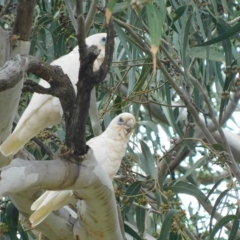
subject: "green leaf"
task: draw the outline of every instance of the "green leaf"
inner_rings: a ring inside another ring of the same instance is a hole
[[[214,217],[215,213],[217,209],[217,207],[221,201],[227,194],[229,191],[229,189],[227,189],[222,192],[221,193],[216,200],[211,213],[210,221],[209,225],[210,233],[212,229],[212,221]]]
[[[177,211],[178,210],[172,209],[170,209],[167,214],[167,215],[164,220],[162,225],[160,235],[158,239],[159,240],[168,239],[170,229],[171,229],[172,224],[172,220]]]
[[[239,218],[235,215],[228,215],[224,217],[219,221],[217,222],[212,231],[209,237],[209,240],[213,240],[215,239],[214,237],[217,232],[223,227],[224,227],[224,225],[233,220],[239,220]]]
[[[137,92],[141,89],[142,89],[142,88],[146,82],[146,81],[151,69],[152,69],[152,66],[148,65],[149,61],[150,62],[148,58],[143,64],[142,70],[137,82],[136,83],[132,91],[132,93],[136,93]]]
[[[235,74],[231,73],[228,73],[226,76],[224,84],[223,91],[225,91],[229,90],[229,87],[234,78]],[[221,124],[222,119],[222,115],[226,105],[227,105],[228,101],[228,99],[223,99],[222,97],[220,105],[219,117],[219,121]],[[237,64],[237,62],[235,59],[231,65],[230,65],[231,67]],[[230,54],[225,52],[225,55]],[[227,63],[226,61],[226,66],[228,66]],[[226,60],[227,62],[227,57]]]
[[[186,182],[178,182],[174,183],[171,183],[170,186],[164,186],[164,191],[171,190],[176,193],[181,193],[190,195],[194,197],[199,201],[205,202],[206,204],[206,197],[203,192],[199,190],[199,188],[192,184],[190,184]]]
[[[149,148],[145,142],[141,140],[139,140],[141,148],[144,158],[144,159],[141,158],[139,159],[146,162],[143,164],[142,165],[146,167],[146,169],[142,169],[147,173],[145,174],[151,175],[152,178],[155,179],[157,178],[157,174],[155,164],[155,160]]]
[[[221,34],[217,37],[205,42],[201,44],[194,45],[193,47],[206,46],[214,44],[222,41],[226,39],[231,37],[240,31],[240,22],[238,23],[228,30]]]
[[[132,236],[135,240],[142,240],[142,238],[128,225],[124,223],[124,228],[125,232]]]
[[[183,54],[182,59],[183,57],[183,65],[186,70],[187,68],[188,63],[187,60],[187,49],[189,45],[189,40],[188,42],[190,27],[191,27],[192,17],[192,13],[188,18],[184,29],[183,40],[182,39],[183,43],[183,47],[182,48]],[[185,74],[186,80],[188,80],[188,77],[186,73]]]
[[[22,240],[28,240],[28,235],[27,234],[22,227],[21,224],[18,224],[18,231],[20,235]]]
[[[116,3],[116,0],[109,0],[108,3],[107,7],[112,13],[114,8],[114,7]]]
[[[173,17],[173,22],[174,22],[180,18],[184,13],[187,7],[186,4],[185,6],[181,6],[177,9],[175,10],[174,19]]]
[[[145,212],[146,210],[142,208],[137,206],[136,209],[136,220],[138,231],[140,234],[142,236],[144,232],[145,226]]]
[[[113,10],[113,14],[116,13],[122,12],[123,11],[128,8],[129,4],[129,2],[128,1],[124,1],[126,2],[117,3],[114,5]]]
[[[165,106],[162,106],[163,111],[165,116],[166,117],[169,124],[179,136],[181,138],[183,137],[183,133],[182,131],[177,124],[177,120],[174,115],[173,109]],[[172,98],[171,90],[169,85],[167,84],[165,84],[164,88],[166,96],[167,104],[170,105],[172,104],[171,98]]]
[[[229,235],[229,238],[227,239],[231,240],[235,239],[235,238],[237,234],[237,232],[239,228],[239,223],[240,215],[239,206],[236,211],[236,215],[238,218],[238,219],[233,221],[233,223],[231,231]]]
[[[142,182],[141,181],[137,181],[133,183],[128,187],[128,189],[126,191],[125,196],[123,200],[123,203],[126,199],[127,200],[127,204],[124,208],[124,213],[126,214],[130,209],[132,203],[133,203],[135,196],[136,195],[137,195],[141,188],[142,184]]]
[[[213,144],[212,146],[215,150],[220,151],[224,151],[224,149],[222,145],[223,144],[218,143],[217,144]]]
[[[156,124],[151,121],[138,121],[137,124],[142,125],[143,125],[150,128],[154,133],[157,139],[158,139],[158,132],[159,132]]]
[[[216,182],[209,192],[206,199],[208,199],[210,196],[215,190],[216,188],[217,190],[217,188],[224,179],[225,181],[225,178],[222,178]]]
[[[205,59],[207,58],[207,54],[206,49],[205,47],[196,47],[187,51],[187,55],[191,57],[195,57],[203,59]],[[220,62],[224,62],[225,59],[223,54],[220,52],[215,50],[211,47],[209,47],[209,60]]]
[[[191,169],[188,169],[184,175],[176,180],[176,182],[182,181],[183,180],[193,173],[195,170],[201,167],[205,164],[206,160],[207,157],[205,156],[203,157],[194,163],[190,168]]]
[[[7,220],[8,218],[8,223],[10,227],[12,233],[16,236],[17,231],[18,221],[19,213],[17,209],[13,204],[11,201],[7,206],[6,212]]]
[[[192,175],[189,175],[187,176],[185,181],[188,180],[186,181],[196,186],[198,185],[194,179]],[[186,172],[187,172],[185,168],[180,166],[178,168],[179,172],[183,174],[184,176]]]
[[[162,29],[163,23],[165,19],[166,10],[165,8],[165,4],[162,4],[160,10],[158,8],[152,1],[149,1],[145,6],[146,10],[148,23],[149,31],[151,39],[151,45],[153,45],[158,48],[160,44],[162,33]]]

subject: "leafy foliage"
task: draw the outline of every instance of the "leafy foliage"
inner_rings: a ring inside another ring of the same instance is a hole
[[[235,113],[239,92],[240,81],[239,76],[239,1],[188,1],[180,0],[156,1],[131,0],[133,1],[119,1],[111,6],[117,38],[110,74],[104,83],[97,87],[97,98],[99,114],[103,120],[102,124],[103,130],[113,117],[122,111],[131,111],[139,121],[120,170],[121,178],[116,179],[115,184],[116,197],[121,206],[123,219],[137,228],[133,229],[125,223],[125,231],[135,239],[148,239],[150,234],[157,239],[217,239],[232,239],[239,234],[237,230],[239,215],[237,208],[239,184],[235,185],[235,180],[229,169],[227,150],[221,143],[222,139],[217,138],[216,143],[212,144],[207,141],[205,132],[200,128],[201,124],[209,128],[212,134],[217,128],[213,122],[213,116],[219,119],[219,124],[225,129],[239,129]],[[69,52],[77,43],[69,14],[63,1],[57,0],[43,0],[37,2],[32,33],[30,54],[50,63],[55,59]],[[18,221],[18,214],[12,203],[2,199],[0,217],[0,233],[8,239],[31,239],[30,234],[24,232]],[[64,142],[64,131],[60,125],[44,131],[38,137],[54,153]],[[88,34],[105,31],[103,12],[97,11]],[[40,147],[36,142],[30,141],[26,148],[38,159],[50,159],[45,149]],[[12,6],[0,21],[1,26],[9,30],[13,25],[16,11],[14,2]],[[29,100],[29,94],[24,94],[19,109],[20,115]],[[202,123],[197,122],[195,114],[188,109],[189,104],[193,105]],[[86,17],[92,1],[84,1],[84,14]],[[91,138],[93,133],[89,122],[87,137]],[[153,44],[159,50],[153,53],[150,48]],[[227,227],[232,231],[227,231],[224,227],[227,223],[231,223]],[[234,154],[235,160],[239,162],[238,155]],[[210,110],[205,98],[209,98]],[[167,73],[160,71],[162,65]],[[103,7],[106,1],[99,1]],[[156,65],[156,74],[153,65],[154,61]],[[75,1],[69,1],[73,7]]]

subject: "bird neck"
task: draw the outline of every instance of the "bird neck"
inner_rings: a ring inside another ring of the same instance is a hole
[[[124,129],[119,129],[115,131],[113,131],[108,129],[107,128],[103,134],[107,137],[115,141],[119,141],[128,142],[129,138],[131,133],[126,133],[128,132]]]

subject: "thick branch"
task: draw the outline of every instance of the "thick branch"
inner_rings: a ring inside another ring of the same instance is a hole
[[[27,63],[26,64],[26,59],[21,57],[22,56],[18,55],[16,57],[12,59],[5,63],[5,65],[1,68],[0,69],[0,92],[4,91],[10,88],[12,88],[21,80],[24,75],[24,70]]]
[[[33,13],[35,5],[35,0],[18,0],[17,7],[17,13],[15,22],[13,30],[13,35],[17,35],[19,40],[28,41],[29,41],[31,34],[31,29],[33,21]]]
[[[82,240],[112,239],[121,240],[122,238],[118,220],[117,210],[112,182],[104,171],[98,164],[95,158],[92,150],[89,150],[87,155],[85,155],[80,168],[80,165],[71,162],[71,154],[67,155],[68,159],[66,160],[38,161],[27,161],[19,159],[14,160],[6,167],[0,169],[0,195],[12,195],[33,189],[41,189],[62,190],[69,189],[73,190],[74,195],[71,197],[74,198],[83,199],[85,208],[81,209],[81,213],[80,226],[75,226],[75,234],[80,235]]]
[[[70,115],[70,112],[75,100],[75,93],[72,84],[67,75],[63,72],[61,68],[57,66],[53,66],[46,63],[40,61],[32,56],[17,55],[17,56],[7,62],[4,67],[0,69],[0,92],[15,86],[22,78],[25,71],[36,75],[42,78],[48,82],[51,87],[47,89],[31,81],[26,81],[25,90],[33,92],[37,92],[43,94],[50,94],[54,96],[59,98],[64,112],[64,118],[68,119]]]

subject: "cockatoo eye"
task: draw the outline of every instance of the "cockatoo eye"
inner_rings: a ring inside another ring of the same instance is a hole
[[[122,117],[120,117],[118,121],[119,126],[120,125],[123,125],[124,123],[124,121]]]
[[[101,42],[101,44],[105,45],[106,43],[106,37],[103,37],[100,42]]]

